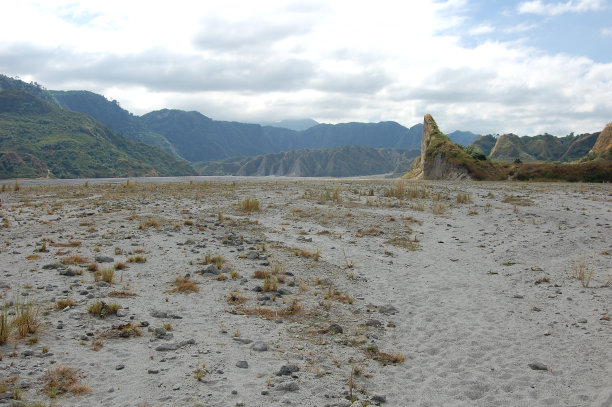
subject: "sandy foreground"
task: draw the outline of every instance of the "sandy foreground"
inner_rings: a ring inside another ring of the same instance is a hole
[[[0,350],[0,405],[117,406],[368,406],[612,406],[612,185],[526,183],[418,182],[399,184],[392,180],[257,180],[252,181],[94,184],[21,186],[17,192],[7,183],[0,212],[0,299],[9,320],[26,310],[40,323],[22,338],[16,328]],[[240,207],[247,197],[257,200],[260,210],[249,212]]]

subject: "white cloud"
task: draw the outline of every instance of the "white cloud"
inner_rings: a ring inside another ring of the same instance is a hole
[[[601,35],[604,37],[612,37],[612,28],[603,28],[601,31]]]
[[[469,34],[473,36],[482,35],[491,33],[495,31],[495,28],[490,25],[486,24],[484,25],[480,25],[473,28],[469,30]]]
[[[0,26],[0,73],[34,80],[51,89],[86,89],[117,99],[123,107],[139,115],[165,107],[196,110],[216,119],[252,121],[277,120],[289,117],[310,117],[323,122],[363,121],[372,118],[398,121],[408,127],[422,121],[423,115],[431,112],[444,130],[462,129],[485,133],[511,131],[522,135],[544,131],[562,135],[575,131],[597,131],[609,122],[612,108],[612,64],[595,63],[587,58],[548,54],[518,43],[488,41],[471,49],[461,44],[462,35],[483,35],[504,30],[483,22],[464,29],[466,0],[375,3],[345,0],[329,2],[271,0],[263,2],[236,0],[193,2],[176,0],[166,6],[156,2],[110,0],[73,2],[47,0],[38,2],[9,2],[8,13],[16,18],[6,18]],[[572,1],[561,3],[528,2],[543,9],[562,6],[578,12],[578,7],[599,7],[601,2]],[[529,31],[533,26],[519,23],[514,31]]]
[[[547,3],[540,0],[521,2],[518,6],[518,12],[522,14],[554,15],[558,15],[570,12],[584,12],[604,9],[605,4],[605,0],[570,0],[565,2]]]

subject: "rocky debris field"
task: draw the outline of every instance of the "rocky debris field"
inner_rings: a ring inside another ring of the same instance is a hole
[[[412,182],[389,180],[264,179],[213,181],[196,178],[190,181],[159,183],[131,180],[111,184],[80,181],[74,185],[6,183],[2,186],[3,206],[0,210],[0,405],[201,406],[339,406],[536,405],[569,406],[612,405],[612,309],[612,185],[541,183]]]

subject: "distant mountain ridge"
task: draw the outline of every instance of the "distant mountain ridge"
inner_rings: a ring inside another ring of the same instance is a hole
[[[296,131],[302,131],[319,124],[318,122],[312,119],[287,119],[274,122],[260,122],[259,125],[264,126],[284,128]]]
[[[315,177],[327,176],[334,177],[348,177],[366,175],[394,173],[399,174],[408,171],[414,158],[420,154],[419,150],[388,149],[359,146],[343,146],[321,150],[293,150],[286,152],[273,153],[253,157],[233,158],[218,162],[208,162],[200,168],[200,174],[205,175],[282,176]]]
[[[72,126],[79,120],[96,120],[133,141],[161,148],[178,158],[191,162],[204,171],[211,171],[236,173],[248,163],[244,170],[249,173],[299,173],[327,176],[342,167],[345,174],[355,174],[354,163],[361,163],[369,171],[383,171],[382,167],[369,164],[371,158],[376,156],[380,160],[393,160],[405,153],[399,151],[382,153],[383,149],[420,150],[423,123],[407,128],[395,122],[323,124],[310,119],[287,120],[257,124],[214,120],[198,112],[163,109],[136,116],[121,107],[118,102],[89,91],[64,91],[48,90],[35,82],[27,83],[0,74],[0,89],[18,89],[43,100],[46,104],[30,101],[28,114],[48,115],[49,106],[54,106],[63,111],[81,112],[84,116],[71,116]],[[547,134],[530,137],[521,137],[511,134],[496,137],[491,135],[483,136],[467,131],[455,131],[447,135],[450,141],[467,147],[464,151],[482,153],[497,161],[508,162],[519,160],[526,162],[569,162],[581,160],[611,160],[612,154],[609,149],[599,152],[593,151],[597,143],[608,146],[609,140],[600,141],[599,133],[586,134],[557,137]],[[41,173],[46,164],[38,155],[28,152],[7,151],[0,149],[5,163],[19,164]],[[188,164],[178,159],[176,168],[188,172]],[[141,155],[136,161],[145,166],[146,158]],[[87,171],[83,166],[70,174]],[[337,164],[339,159],[348,160],[348,164]],[[39,126],[37,131],[44,133],[46,126]],[[151,153],[154,161],[159,159],[158,155]],[[136,151],[126,144],[131,154]],[[318,163],[315,171],[310,163]],[[256,171],[250,170],[258,162]],[[346,148],[360,146],[365,149]],[[71,131],[78,132],[74,125]],[[154,150],[140,149],[149,152]]]
[[[470,144],[476,150],[488,156],[494,161],[509,162],[517,160],[524,162],[570,162],[578,160],[586,155],[594,145],[599,135],[598,132],[578,135],[570,135],[563,137],[556,137],[549,134],[520,137],[514,134],[506,134],[496,137],[489,135],[479,137]]]
[[[21,88],[63,108],[87,114],[133,140],[160,147],[177,156],[192,162],[215,161],[238,156],[251,156],[302,149],[324,149],[349,145],[359,145],[379,148],[420,149],[421,124],[407,128],[395,122],[320,124],[311,119],[270,122],[270,126],[246,123],[213,120],[197,112],[164,109],[137,116],[120,107],[118,102],[88,91],[52,91],[34,83],[28,84],[22,81],[0,75],[0,88]],[[453,132],[448,136],[454,141],[464,144],[479,136],[469,132]]]

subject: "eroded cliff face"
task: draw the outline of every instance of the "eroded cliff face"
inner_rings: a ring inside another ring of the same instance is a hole
[[[612,122],[605,127],[598,137],[596,142],[591,151],[591,153],[600,153],[612,149]]]
[[[450,139],[439,130],[435,121],[431,115],[427,114],[424,118],[424,123],[422,137],[420,167],[420,171],[415,174],[416,178],[432,180],[453,180],[470,179],[468,171],[465,167],[458,165],[449,159],[449,154],[465,154],[460,148],[450,141]]]

